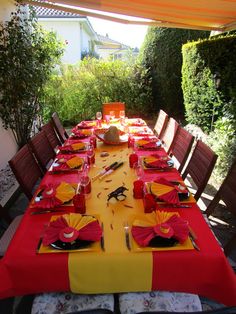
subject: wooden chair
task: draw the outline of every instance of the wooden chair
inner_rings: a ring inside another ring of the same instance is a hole
[[[64,143],[67,138],[69,137],[61,122],[57,113],[58,112],[54,112],[52,115],[51,119],[53,126],[54,127],[59,138],[62,144],[63,143]]]
[[[179,164],[178,171],[181,173],[186,162],[192,147],[194,140],[194,136],[186,130],[183,128],[179,126],[175,137],[174,138],[173,144],[169,152],[170,156],[174,156],[178,162]]]
[[[50,162],[54,159],[56,154],[54,150],[51,146],[49,141],[44,131],[42,130],[32,138],[30,139],[29,144],[30,147],[44,173],[47,171],[47,167]]]
[[[187,176],[189,174],[193,181],[196,185],[197,186],[197,190],[195,195],[195,199],[198,200],[206,186],[214,167],[218,156],[204,143],[200,140],[198,140],[186,168],[182,176],[184,180]]]
[[[179,125],[175,119],[171,118],[170,118],[168,122],[167,126],[162,137],[162,141],[164,144],[165,149],[167,153],[168,154],[169,154],[172,148],[173,142],[174,144],[175,137],[177,133],[179,126]]]
[[[110,111],[114,111],[115,115],[115,118],[119,118],[120,111],[125,111],[125,103],[119,102],[113,102],[109,103],[103,103],[102,108],[103,120],[105,117],[105,115],[110,115]]]
[[[0,219],[1,219],[5,220],[8,224],[11,223],[12,220],[8,212],[7,208],[3,207],[2,206],[0,203]]]
[[[76,313],[96,313],[97,310],[99,314],[114,313],[114,298],[113,294],[98,294],[92,295],[80,294],[76,294],[69,292],[57,292],[53,293],[46,293],[40,294],[36,296],[33,302],[31,313],[32,314],[42,313],[47,314],[58,314],[58,305],[63,304],[65,308],[65,312],[61,309],[60,313],[74,313],[76,308]]]
[[[160,139],[162,139],[164,132],[168,122],[168,117],[167,113],[166,113],[162,110],[160,110],[158,116],[158,117],[155,124],[153,131]]]
[[[57,146],[61,145],[61,143],[59,137],[58,137],[52,124],[52,121],[49,121],[49,122],[42,126],[42,129],[45,133],[51,146],[55,151],[57,147]]]
[[[28,145],[27,144],[23,146],[9,162],[9,164],[19,184],[23,191],[30,200],[33,196],[33,189],[39,179],[43,177],[43,173],[39,165],[31,151]]]
[[[0,239],[0,258],[4,256],[6,251],[19,225],[23,217],[23,215],[19,215],[15,217],[10,224]]]
[[[223,182],[212,201],[211,202],[208,206],[205,212],[207,216],[211,215],[216,207],[220,201],[221,200],[225,203],[226,207],[232,214],[236,216],[236,209],[235,205],[236,195],[236,159],[235,159]],[[236,247],[236,233],[224,246],[224,251],[226,256],[229,255],[232,250],[235,245]]]

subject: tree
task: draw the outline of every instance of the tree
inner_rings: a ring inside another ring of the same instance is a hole
[[[43,92],[43,88],[50,76],[51,71],[63,52],[62,44],[58,42],[54,33],[48,33],[44,32],[37,22],[34,12],[30,10],[29,14],[17,3],[15,12],[11,13],[11,17],[10,21],[0,24],[0,116],[6,129],[12,129],[16,142],[19,147],[23,146],[28,140],[31,134],[32,126],[41,107],[39,100]]]
[[[181,77],[182,57],[181,50],[183,44],[189,41],[198,39],[199,38],[205,38],[209,36],[209,32],[204,31],[200,31],[153,27],[149,27],[145,40],[140,53],[140,60],[143,66],[148,70],[148,74],[152,79],[152,92],[154,104],[157,112],[161,107],[168,112],[173,112],[177,115],[183,115],[184,110],[182,89],[181,88]]]

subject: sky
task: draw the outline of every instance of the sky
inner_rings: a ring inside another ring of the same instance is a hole
[[[140,48],[142,44],[146,34],[148,26],[134,25],[130,25],[118,23],[96,18],[88,17],[89,20],[95,32],[99,34],[100,35],[106,36],[108,33],[108,37],[119,42],[129,46],[132,48],[136,47]]]

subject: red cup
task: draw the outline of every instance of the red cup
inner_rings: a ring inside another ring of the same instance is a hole
[[[133,182],[133,194],[134,198],[138,199],[142,199],[143,198],[144,190],[144,182],[141,180],[137,180]]]
[[[129,160],[129,164],[132,169],[134,165],[134,164],[138,162],[138,155],[134,153],[132,153],[131,155],[130,153]]]
[[[145,213],[151,213],[151,212],[156,210],[156,203],[154,195],[153,195],[149,193],[145,194],[145,195],[143,199],[144,205],[144,209]]]
[[[76,194],[73,198],[73,202],[75,209],[76,212],[82,214],[84,214],[86,212],[86,208],[85,195],[82,193],[78,194]]]

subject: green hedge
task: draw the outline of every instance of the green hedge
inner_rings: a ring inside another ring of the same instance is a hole
[[[141,49],[140,58],[143,65],[148,71],[149,76],[152,78],[152,92],[154,104],[157,112],[161,108],[165,110],[176,117],[184,115],[183,93],[182,95],[181,81],[182,55],[181,53],[182,45],[192,40],[197,40],[200,38],[209,38],[209,32],[203,31],[178,29],[154,27],[149,27],[144,43]]]
[[[57,111],[64,124],[70,125],[76,123],[81,120],[94,118],[96,111],[101,111],[102,103],[120,101],[126,103],[126,112],[128,116],[140,115],[144,117],[152,109],[151,92],[149,85],[145,75],[145,69],[136,64],[131,64],[117,60],[113,62],[104,61],[91,58],[86,58],[77,65],[61,66],[60,73],[56,73],[48,83],[45,92],[45,98],[41,100],[45,103],[43,112],[44,120],[48,120],[53,111]]]
[[[220,183],[225,176],[232,162],[236,156],[236,35],[211,37],[209,40],[204,40],[193,43],[189,43],[184,45],[182,50],[183,54],[182,83],[186,113],[186,120],[201,127],[208,135],[208,143],[211,147],[219,156],[217,163],[215,172],[216,178]],[[216,78],[220,79],[217,84]]]
[[[227,37],[213,37],[208,40],[201,40],[197,42],[185,44],[182,49],[183,56],[182,77],[182,85],[187,122],[198,124],[204,131],[209,132],[214,129],[214,122],[223,116],[223,112],[224,104],[233,102],[234,97],[233,93],[236,88],[236,35],[232,35]],[[216,81],[214,77],[220,79],[220,84],[216,87]],[[236,113],[236,108],[234,113]]]

